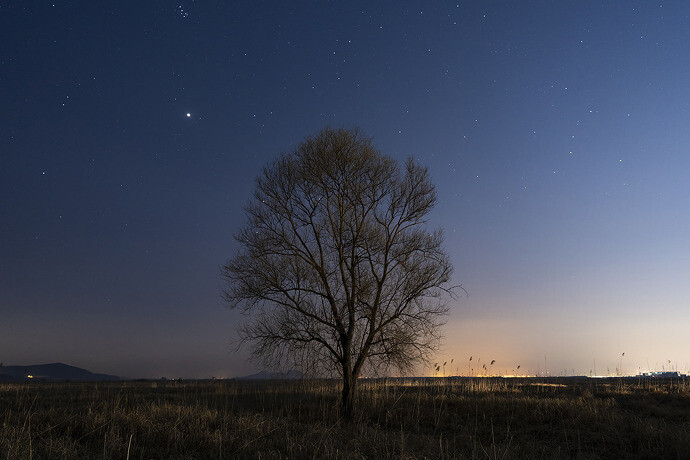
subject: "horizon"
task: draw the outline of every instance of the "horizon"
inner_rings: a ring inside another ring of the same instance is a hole
[[[402,163],[408,156],[429,169],[439,199],[428,226],[444,230],[445,248],[454,266],[453,284],[462,285],[469,294],[452,300],[441,351],[419,374],[433,374],[432,363],[452,362],[460,375],[471,371],[478,359],[506,373],[516,369],[579,375],[648,372],[674,367],[686,375],[690,370],[690,262],[690,207],[686,171],[690,170],[690,95],[686,83],[690,68],[690,3],[633,1],[618,5],[489,2],[472,1],[448,4],[285,4],[281,2],[206,5],[187,0],[171,4],[19,4],[6,6],[0,19],[2,84],[0,198],[0,362],[63,362],[92,371],[131,378],[241,376],[261,371],[238,346],[236,328],[243,316],[222,304],[220,267],[239,248],[233,237],[245,220],[243,209],[264,166],[325,126],[360,127],[381,152]]]
[[[462,373],[457,366],[456,373],[452,373],[451,365],[446,373],[441,364],[441,370],[427,373],[403,375],[399,374],[381,375],[369,374],[360,376],[359,379],[382,379],[389,378],[398,379],[437,378],[441,379],[446,378],[546,378],[557,377],[618,378],[653,377],[663,374],[676,374],[680,377],[687,377],[689,367],[679,368],[677,364],[669,363],[661,363],[659,368],[645,370],[639,367],[634,374],[618,368],[612,370],[607,368],[607,373],[594,373],[595,369],[590,369],[590,373],[576,373],[574,368],[570,374],[565,368],[562,372],[554,373],[547,370],[525,368],[506,370],[502,372],[499,366],[488,368],[479,372],[471,373],[474,369],[469,369],[470,373]],[[221,380],[242,379],[259,375],[270,375],[275,378],[293,373],[299,369],[284,371],[275,371],[265,368],[251,374],[237,375],[219,375],[183,377],[179,376],[163,375],[157,377],[123,376],[103,371],[89,369],[79,366],[62,362],[50,362],[52,363],[16,364],[1,364],[0,369],[0,375],[3,375],[2,368],[15,367],[27,368],[60,365],[87,371],[92,374],[116,377],[124,381],[139,380],[157,380],[161,379],[174,380],[182,379],[187,380]],[[308,379],[336,378],[338,377],[314,376],[302,376]]]

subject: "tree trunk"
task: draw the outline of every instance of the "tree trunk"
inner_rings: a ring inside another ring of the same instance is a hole
[[[353,416],[354,399],[357,385],[357,376],[354,375],[352,371],[348,369],[344,369],[343,376],[343,385],[341,399],[341,406],[343,418],[348,421],[351,421]]]

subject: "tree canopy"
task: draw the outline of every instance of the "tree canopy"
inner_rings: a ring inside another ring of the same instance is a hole
[[[236,236],[241,248],[221,269],[226,285],[224,297],[231,308],[238,308],[248,314],[246,323],[241,327],[241,338],[251,343],[253,356],[271,368],[298,368],[312,375],[339,375],[343,380],[342,406],[346,415],[350,414],[358,378],[365,372],[395,370],[404,374],[437,350],[448,309],[446,298],[453,290],[449,285],[453,268],[442,246],[443,239],[441,230],[428,230],[426,223],[437,197],[427,169],[409,159],[402,165],[374,148],[370,139],[357,129],[325,129],[312,137],[307,137],[291,154],[284,154],[264,168],[257,180],[253,196],[246,208],[246,222]]]

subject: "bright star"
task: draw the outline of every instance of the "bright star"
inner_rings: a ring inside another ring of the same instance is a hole
[[[187,112],[189,113],[186,113],[186,117],[189,117],[187,118],[191,117],[191,113]]]

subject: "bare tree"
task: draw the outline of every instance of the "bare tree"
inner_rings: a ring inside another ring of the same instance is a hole
[[[358,129],[324,129],[315,136],[306,138],[291,154],[284,154],[265,168],[257,179],[253,198],[246,208],[247,222],[235,237],[242,247],[220,270],[227,283],[224,296],[231,308],[239,308],[249,315],[240,332],[242,341],[251,341],[253,356],[272,368],[298,368],[315,375],[340,375],[343,383],[341,403],[344,417],[351,417],[358,379],[362,373],[393,369],[406,373],[436,350],[448,310],[445,300],[454,290],[448,285],[453,267],[442,247],[442,231],[429,231],[425,225],[437,198],[427,170],[409,159],[402,167],[392,158],[382,155]]]

